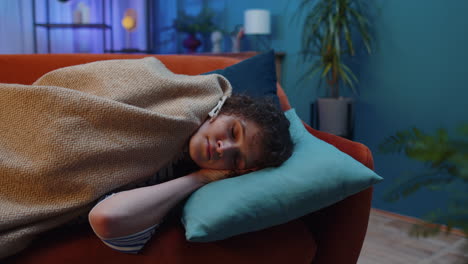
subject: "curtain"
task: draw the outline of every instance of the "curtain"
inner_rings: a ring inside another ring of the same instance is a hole
[[[203,7],[208,7],[217,13],[213,21],[224,30],[225,0],[99,0],[71,0],[64,3],[56,0],[0,0],[0,53],[6,54],[23,53],[34,53],[34,29],[36,29],[36,47],[38,53],[48,53],[47,28],[33,26],[33,1],[35,1],[36,23],[46,23],[47,1],[49,5],[50,23],[74,23],[74,14],[81,3],[85,5],[90,9],[89,22],[100,24],[104,22],[112,26],[112,33],[108,29],[104,38],[102,29],[73,29],[69,28],[50,29],[50,48],[52,53],[86,53],[121,52],[125,50],[139,50],[143,52],[163,54],[181,53],[185,52],[181,45],[184,34],[176,32],[172,26],[177,14],[183,10],[188,14],[195,15],[199,13]],[[137,16],[137,26],[135,31],[128,32],[122,27],[121,22],[125,12],[129,8],[135,9]],[[209,35],[203,35],[203,43],[198,52],[209,52],[211,45]],[[103,16],[103,2],[105,2],[105,22]],[[147,11],[147,3],[151,12]],[[152,17],[145,17],[149,13]]]
[[[169,1],[160,1],[155,7],[154,13],[157,14],[154,22],[156,27],[156,31],[160,34],[154,34],[154,45],[156,53],[165,54],[169,54],[178,53],[177,46],[177,33],[172,27],[174,19],[177,17],[177,11],[178,3],[174,0]]]
[[[86,5],[90,9],[89,23],[103,23],[103,12],[102,2],[105,1],[105,23],[112,25],[112,35],[110,30],[106,30],[106,42],[103,46],[104,38],[100,29],[73,29],[69,28],[61,29],[50,29],[50,44],[52,53],[100,53],[133,49],[155,53],[177,53],[176,33],[171,26],[177,14],[177,1],[141,0],[73,0],[63,3],[56,0],[35,0],[36,23],[46,23],[46,1],[49,1],[50,23],[73,23],[73,15],[80,3]],[[0,0],[0,53],[5,54],[34,53],[33,0]],[[128,32],[120,25],[125,12],[129,8],[133,8],[137,13],[137,26],[135,31]],[[47,53],[47,30],[43,27],[36,27],[36,41],[38,53]],[[152,16],[147,19],[146,1],[150,2]]]
[[[30,2],[30,0],[2,0],[0,3],[0,53],[4,54],[27,53],[33,53],[33,46],[32,23],[31,16],[32,12]]]

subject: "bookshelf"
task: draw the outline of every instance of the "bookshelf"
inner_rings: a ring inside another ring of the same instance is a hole
[[[109,23],[107,23],[106,12],[107,7],[106,0],[101,0],[102,10],[102,17],[101,23],[78,23],[80,24],[72,23],[51,23],[50,16],[50,0],[45,0],[45,22],[40,23],[37,21],[36,6],[36,0],[32,0],[33,34],[34,52],[38,54],[38,39],[37,34],[38,28],[46,28],[46,37],[47,53],[51,53],[52,47],[51,30],[58,29],[94,29],[102,31],[102,40],[103,50],[106,50],[107,39],[106,36],[106,31],[110,31],[110,43],[111,49],[113,49],[113,45],[112,41],[113,37],[112,25]],[[112,2],[114,1],[109,1],[110,17],[109,21],[112,21]],[[40,3],[44,3],[41,0]]]

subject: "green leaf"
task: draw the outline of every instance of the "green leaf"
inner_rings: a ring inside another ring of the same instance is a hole
[[[340,35],[339,37],[340,32],[339,30],[334,33],[334,44],[335,50],[337,55],[341,54],[340,39]]]
[[[324,72],[320,75],[323,77],[325,77],[328,73],[332,67],[333,66],[330,62],[329,64],[327,64],[323,71]]]
[[[356,10],[350,7],[349,12],[350,10],[350,13],[353,17],[357,24],[358,25],[356,25],[361,35],[362,39],[363,42],[369,54],[372,52],[370,45],[371,38],[369,32],[369,25],[367,19],[363,16]]]
[[[348,27],[348,23],[346,19],[343,24],[343,27],[344,35],[347,45],[348,45],[349,53],[352,56],[354,56],[355,52],[354,49],[351,35]]]
[[[468,136],[468,123],[464,124],[463,124],[458,127],[457,130],[459,134],[464,136]]]
[[[349,67],[344,64],[342,64],[343,69],[349,74],[354,81],[354,82],[358,83],[358,79]]]
[[[446,175],[442,175],[436,170],[427,171],[416,173],[408,173],[399,177],[397,181],[384,191],[383,195],[383,199],[386,201],[393,202],[410,195],[424,187],[431,186],[446,185],[454,180]]]
[[[353,92],[357,93],[356,92],[354,88],[354,84],[353,83],[346,72],[344,71],[342,67],[339,67],[338,70],[340,76],[347,85],[350,86],[353,91]]]
[[[300,82],[302,82],[306,80],[307,79],[309,79],[316,75],[322,69],[322,65],[321,61],[317,61],[312,65],[310,66],[302,76],[299,81]]]

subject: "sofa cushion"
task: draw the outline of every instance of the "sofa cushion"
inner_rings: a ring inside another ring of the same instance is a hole
[[[221,241],[209,243],[193,243],[186,241],[183,228],[179,222],[174,219],[162,225],[140,254],[136,255],[121,253],[111,249],[101,242],[86,224],[74,229],[59,229],[46,234],[34,242],[32,246],[18,255],[2,260],[6,264],[64,263],[71,264],[79,264],[110,263],[114,264],[133,263],[201,264],[212,263],[234,264],[243,263],[258,263],[281,264],[285,263],[310,264],[314,257],[316,250],[316,245],[312,236],[302,221],[295,221],[269,229]]]
[[[206,74],[216,73],[222,75],[229,80],[233,89],[233,93],[238,94],[245,94],[252,97],[263,98],[270,98],[275,104],[279,106],[279,100],[277,94],[277,82],[275,60],[275,54],[273,50],[254,56],[231,66],[226,67],[226,68],[205,73]]]
[[[351,195],[361,191],[382,180],[375,172],[329,144],[311,135],[304,127],[300,118],[296,115],[295,110],[291,109],[286,114],[291,123],[291,133],[295,147],[292,157],[281,166],[277,168],[269,168],[237,177],[211,183],[201,188],[191,195],[184,207],[182,221],[185,227],[187,239],[191,241],[216,241],[240,234],[259,230],[290,221],[335,203]]]

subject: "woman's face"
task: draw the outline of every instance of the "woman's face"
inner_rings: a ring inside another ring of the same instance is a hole
[[[191,138],[189,144],[189,154],[193,161],[200,167],[204,169],[233,170],[254,169],[257,162],[261,158],[260,129],[258,125],[252,121],[243,119],[233,115],[220,115],[211,122],[207,119]]]

